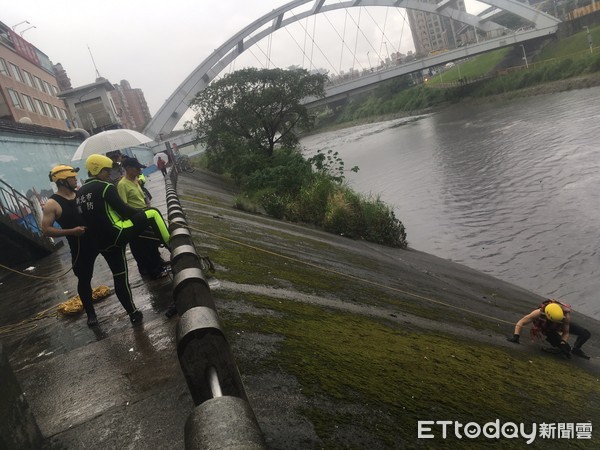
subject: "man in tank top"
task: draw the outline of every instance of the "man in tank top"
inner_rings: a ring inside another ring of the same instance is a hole
[[[87,324],[91,327],[96,326],[98,323],[94,307],[92,303],[92,291],[91,282],[95,261],[99,253],[92,235],[86,231],[82,218],[77,210],[76,199],[77,175],[79,169],[66,165],[58,165],[51,170],[49,175],[50,181],[56,183],[57,192],[50,197],[43,209],[42,230],[45,235],[51,237],[66,237],[70,248],[74,273],[78,279],[77,291],[87,315]],[[61,228],[54,227],[56,221]]]

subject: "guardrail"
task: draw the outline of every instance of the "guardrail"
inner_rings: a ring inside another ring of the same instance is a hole
[[[22,194],[14,189],[14,188],[2,180],[0,180],[0,214],[1,214],[26,229],[30,232],[38,235],[42,235],[41,229],[37,222],[33,213],[34,208],[30,201]]]
[[[180,364],[194,402],[195,408],[188,418],[184,429],[185,445],[187,449],[228,448],[266,449],[261,431],[251,408],[234,358],[226,338],[207,282],[202,272],[200,260],[195,248],[192,236],[187,225],[186,217],[176,192],[177,170],[172,166],[165,180],[167,208],[171,238],[171,264],[173,272],[173,297],[180,317],[177,327],[177,350]]]

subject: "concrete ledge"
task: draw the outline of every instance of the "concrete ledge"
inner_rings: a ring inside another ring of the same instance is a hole
[[[2,344],[0,346],[0,449],[25,449],[40,448],[43,443],[43,437],[17,380],[12,371],[7,356],[4,352]]]

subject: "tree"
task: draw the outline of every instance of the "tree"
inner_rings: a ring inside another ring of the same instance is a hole
[[[227,155],[229,149],[233,149],[239,155],[240,151],[252,153],[259,157],[271,158],[276,144],[293,149],[298,143],[296,130],[311,127],[314,121],[300,101],[307,97],[322,97],[324,93],[324,84],[327,79],[326,75],[310,74],[304,69],[287,70],[247,68],[227,75],[198,93],[190,105],[195,114],[194,119],[186,124],[187,128],[195,130],[207,146],[209,156],[219,157],[221,161],[231,160],[232,155]]]

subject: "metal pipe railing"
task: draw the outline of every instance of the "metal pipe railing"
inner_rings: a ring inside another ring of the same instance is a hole
[[[42,235],[42,232],[34,214],[34,206],[30,200],[11,186],[2,180],[0,180],[0,214],[6,217],[15,223],[23,227],[29,231],[38,235]]]
[[[174,276],[173,285],[173,298],[180,317],[177,327],[177,350],[181,368],[196,406],[185,424],[185,445],[187,449],[230,448],[265,449],[266,447],[259,425],[251,408],[235,361],[219,319],[209,286],[202,272],[199,257],[175,188],[177,180],[177,171],[173,166],[165,179],[167,207],[171,240],[171,264]]]

